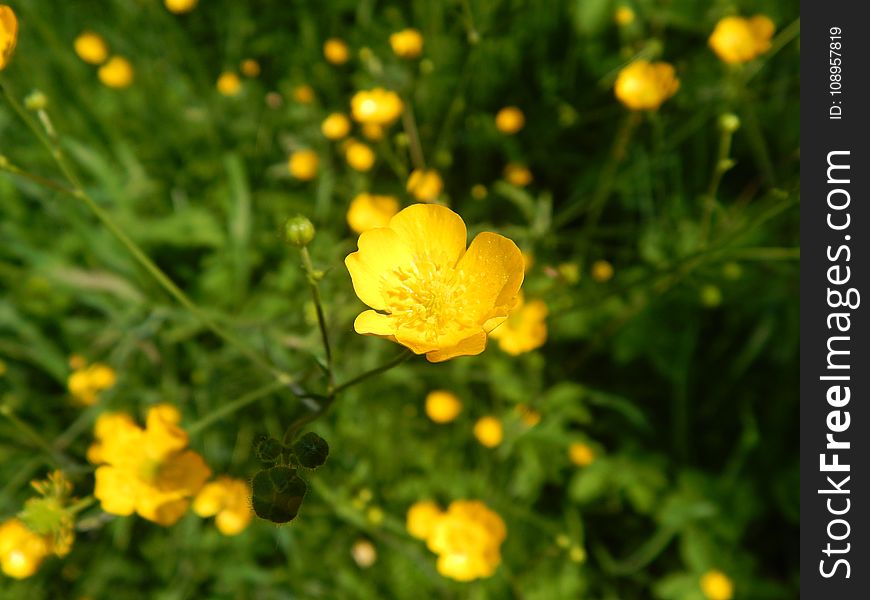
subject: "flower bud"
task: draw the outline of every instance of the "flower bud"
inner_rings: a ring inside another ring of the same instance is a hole
[[[739,117],[732,113],[727,113],[719,116],[719,128],[725,132],[732,133],[738,130],[741,124]]]
[[[305,247],[312,241],[316,233],[313,225],[309,219],[301,215],[298,215],[287,220],[284,225],[283,232],[283,238],[286,243],[299,247]]]
[[[27,110],[34,111],[44,110],[47,106],[48,100],[45,94],[38,90],[34,90],[25,98],[24,103]]]

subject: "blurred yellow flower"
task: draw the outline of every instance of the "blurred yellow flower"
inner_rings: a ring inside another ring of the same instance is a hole
[[[336,38],[330,38],[323,44],[323,54],[327,61],[335,65],[341,65],[346,63],[349,59],[350,54],[348,46],[343,40]]]
[[[482,200],[486,198],[488,193],[486,186],[479,184],[475,184],[471,189],[471,196],[476,200]]]
[[[351,555],[355,563],[361,568],[370,568],[377,560],[377,551],[374,545],[369,540],[363,539],[359,539],[351,546]]]
[[[299,150],[291,154],[288,161],[288,169],[293,177],[302,181],[308,181],[313,179],[317,174],[319,163],[319,159],[317,153],[312,150]]]
[[[221,476],[214,481],[206,484],[197,495],[193,502],[192,509],[198,516],[205,518],[215,516],[215,525],[222,534],[232,536],[241,533],[248,525],[252,519],[253,513],[251,506],[251,489],[247,481]]]
[[[88,458],[102,464],[96,470],[94,495],[101,503],[102,509],[107,513],[125,516],[137,513],[144,518],[164,526],[172,525],[181,518],[187,509],[193,496],[198,493],[212,473],[199,454],[187,449],[188,441],[187,433],[179,427],[180,413],[173,406],[162,404],[151,408],[148,412],[145,429],[140,428],[128,416],[109,413],[100,416],[95,426],[95,442],[88,452]]]
[[[384,127],[375,123],[364,123],[361,129],[364,137],[372,141],[380,141],[384,136]]]
[[[406,516],[406,528],[410,535],[418,539],[425,540],[431,535],[437,521],[443,514],[440,508],[435,502],[426,500],[414,503],[409,509]]]
[[[351,125],[350,121],[346,115],[342,113],[331,113],[325,118],[321,124],[321,131],[326,138],[332,140],[338,140],[347,136],[351,129]]]
[[[375,160],[375,153],[369,146],[352,139],[347,142],[345,149],[345,157],[348,164],[355,170],[362,172],[370,170],[374,164]]]
[[[500,348],[505,352],[514,356],[525,353],[540,347],[546,342],[547,336],[546,317],[548,313],[548,308],[544,301],[536,299],[526,303],[521,292],[518,305],[506,321],[493,330],[490,335],[493,339],[497,340]]]
[[[293,92],[293,96],[294,100],[302,104],[311,104],[314,100],[314,92],[312,88],[308,85],[301,85],[294,88]]]
[[[596,260],[591,267],[591,275],[594,280],[602,283],[610,280],[614,274],[614,268],[607,260]]]
[[[768,51],[771,46],[771,39],[775,30],[775,25],[769,17],[762,15],[757,15],[748,19],[736,16],[725,17],[718,22],[708,41],[709,45],[718,57],[723,61],[730,64],[737,64],[747,62]]]
[[[404,107],[401,99],[395,92],[381,88],[376,88],[355,93],[351,99],[351,110],[354,120],[361,123],[387,126],[399,119]]]
[[[512,106],[508,106],[498,111],[495,118],[496,128],[501,132],[510,135],[515,134],[521,130],[525,123],[525,118],[523,113],[518,107]]]
[[[104,39],[96,33],[89,31],[85,31],[78,36],[74,41],[74,49],[79,58],[85,62],[92,64],[102,64],[108,56],[108,47]]]
[[[238,75],[233,72],[223,72],[219,77],[216,83],[217,90],[224,96],[235,96],[241,91],[241,81]]]
[[[501,444],[503,440],[503,427],[501,421],[497,418],[493,416],[484,416],[477,421],[474,426],[473,431],[475,437],[479,443],[488,448],[494,448]]]
[[[634,22],[635,18],[635,12],[628,6],[623,5],[618,7],[614,14],[614,21],[619,25],[624,27]]]
[[[407,28],[398,32],[391,34],[389,39],[393,52],[399,57],[405,59],[413,59],[420,56],[422,52],[424,40],[421,34],[418,30],[411,28]]]
[[[248,58],[250,59],[244,59],[240,64],[240,69],[243,75],[250,78],[255,78],[260,74],[261,70],[260,64],[256,60]]]
[[[522,423],[527,427],[533,427],[539,423],[541,419],[541,413],[538,411],[524,404],[520,404],[516,406],[516,411],[518,414]]]
[[[588,444],[581,442],[574,442],[569,447],[569,458],[574,465],[583,467],[591,465],[594,461],[596,457],[596,453]]]
[[[730,600],[733,596],[733,584],[730,578],[722,572],[717,570],[710,570],[703,575],[700,581],[700,586],[703,594],[709,600]]]
[[[0,524],[0,568],[7,576],[18,579],[23,579],[31,576],[35,573],[46,556],[50,554],[49,542],[43,537],[31,531],[18,518],[12,518]]]
[[[387,227],[369,230],[360,235],[357,252],[350,254],[345,260],[357,296],[372,309],[359,314],[353,326],[358,333],[380,336],[404,345],[417,354],[425,354],[430,362],[439,362],[458,356],[479,354],[485,349],[488,332],[507,317],[516,305],[523,278],[523,266],[521,252],[511,240],[495,233],[481,232],[466,250],[467,231],[461,217],[449,209],[440,205],[414,204],[393,217]]]
[[[171,12],[176,14],[180,14],[192,11],[196,6],[199,0],[164,0],[165,7]]]
[[[468,581],[492,576],[501,562],[500,547],[507,534],[505,523],[498,514],[492,511],[481,501],[459,500],[451,503],[447,510],[435,519],[434,526],[426,539],[427,547],[438,556],[436,567],[441,575],[459,581]]]
[[[614,88],[616,97],[628,108],[634,110],[657,110],[663,102],[675,94],[681,82],[676,78],[673,66],[664,62],[651,63],[645,60],[637,60],[620,70]]]
[[[131,63],[125,58],[118,56],[113,56],[110,60],[98,69],[98,76],[101,82],[108,87],[115,88],[125,88],[132,84],[134,77],[134,72]]]
[[[16,46],[18,35],[18,22],[17,17],[11,8],[6,5],[0,5],[0,72],[8,65]]]
[[[458,397],[451,392],[443,390],[435,390],[428,393],[425,402],[425,410],[427,415],[433,422],[443,424],[455,420],[462,410],[462,403]]]
[[[75,402],[84,406],[94,405],[98,400],[99,393],[114,386],[116,382],[116,374],[112,368],[102,363],[95,363],[89,366],[82,365],[67,377],[67,387]]]
[[[431,202],[437,199],[443,190],[443,181],[438,171],[431,169],[426,169],[422,170],[416,169],[411,172],[406,187],[407,191],[413,195],[418,200],[422,202]]]
[[[523,187],[532,182],[533,178],[531,171],[526,166],[516,163],[508,163],[504,169],[503,175],[506,181],[511,184],[518,187]]]
[[[349,227],[358,234],[375,228],[388,226],[391,218],[398,213],[400,205],[397,199],[391,196],[374,195],[366,193],[360,193],[352,200],[346,216]]]

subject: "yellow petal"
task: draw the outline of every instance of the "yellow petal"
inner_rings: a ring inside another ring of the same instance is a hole
[[[481,323],[493,317],[504,316],[515,306],[524,275],[524,262],[521,252],[514,242],[507,238],[494,233],[484,232],[475,237],[457,268],[463,273],[469,294],[466,310],[473,311],[475,318],[480,319]]]
[[[104,511],[111,514],[126,516],[135,512],[136,499],[139,494],[140,486],[133,473],[127,470],[108,466],[100,466],[95,473],[95,485],[94,496],[101,501],[101,506]]]
[[[395,336],[395,327],[390,316],[379,313],[373,310],[368,310],[358,315],[354,323],[354,328],[357,333],[387,337]]]
[[[183,493],[187,495],[192,495],[198,493],[212,473],[200,455],[193,451],[189,450],[169,459],[163,466],[162,464],[155,486],[159,490],[168,492],[170,491]]]
[[[454,267],[465,252],[467,237],[466,227],[460,216],[444,206],[427,204],[417,204],[404,209],[391,219],[389,228],[397,233],[399,237],[411,251],[414,256],[430,260],[445,267]]]
[[[389,228],[377,228],[364,232],[360,237],[358,243],[359,250],[346,257],[345,263],[350,273],[356,294],[365,304],[377,310],[386,310],[387,302],[383,295],[383,289],[399,285],[395,275],[396,268],[409,266],[412,261],[410,250],[395,231]]]
[[[480,332],[469,337],[461,341],[454,346],[433,351],[427,353],[426,358],[431,362],[441,362],[459,356],[468,356],[480,354],[485,350],[487,341],[487,336],[484,332]]]

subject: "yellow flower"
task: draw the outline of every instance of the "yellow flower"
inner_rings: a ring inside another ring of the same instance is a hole
[[[101,82],[105,85],[112,88],[124,88],[129,86],[133,82],[134,76],[133,68],[130,62],[125,58],[118,56],[114,56],[98,70],[98,76]]]
[[[434,526],[426,539],[428,548],[438,555],[436,567],[441,575],[459,581],[468,581],[493,575],[501,561],[500,547],[507,534],[506,526],[500,516],[479,501],[459,500],[451,503],[447,511],[435,520]]]
[[[516,406],[516,410],[519,415],[521,422],[527,427],[533,427],[539,423],[541,419],[541,413],[538,411],[524,404],[520,404]]]
[[[503,440],[503,429],[501,421],[497,418],[493,416],[484,416],[476,422],[473,429],[473,433],[479,443],[488,448],[494,448],[501,444]]]
[[[607,260],[597,260],[592,264],[591,271],[591,275],[594,280],[602,283],[610,280],[614,274],[614,268]]]
[[[241,72],[247,77],[252,78],[256,77],[260,74],[261,70],[259,63],[253,59],[246,59],[241,62],[240,67]]]
[[[335,65],[340,65],[345,64],[348,60],[350,55],[348,46],[343,40],[336,38],[330,38],[323,44],[323,54],[327,61]]]
[[[384,127],[375,123],[365,123],[362,127],[363,136],[372,141],[380,141],[384,136]]]
[[[95,426],[95,442],[87,456],[103,464],[96,469],[95,497],[100,500],[102,509],[107,513],[125,516],[137,513],[144,518],[164,526],[172,525],[181,518],[187,509],[193,496],[198,493],[212,473],[199,454],[187,448],[188,434],[179,427],[180,413],[171,405],[159,405],[149,409],[145,429],[140,428],[127,415],[105,414],[100,416]]]
[[[95,33],[89,31],[85,31],[78,36],[74,41],[74,49],[79,58],[85,62],[92,64],[102,64],[106,59],[108,55],[108,48],[106,43],[102,37]]]
[[[405,59],[413,59],[421,56],[424,41],[422,35],[418,30],[411,28],[406,28],[404,30],[391,34],[389,40],[394,53],[399,57]]]
[[[618,7],[614,14],[614,21],[619,25],[624,27],[629,25],[635,21],[635,13],[630,7],[622,5]]]
[[[533,179],[532,173],[526,166],[516,163],[509,163],[505,166],[503,174],[506,181],[515,186],[519,187],[523,187],[529,184]]]
[[[319,160],[317,153],[312,150],[301,150],[292,153],[288,161],[288,168],[292,176],[297,179],[304,181],[308,181],[312,179],[317,175]]]
[[[296,87],[293,91],[293,99],[302,104],[311,104],[314,100],[314,92],[312,88],[308,85],[301,85]]]
[[[737,64],[747,62],[768,51],[771,46],[771,39],[775,30],[775,26],[771,19],[763,15],[757,15],[749,19],[735,16],[725,17],[718,22],[708,41],[709,45],[718,57],[723,61],[730,64]]]
[[[574,442],[569,447],[569,457],[572,463],[578,466],[584,467],[592,464],[596,457],[596,453],[589,445],[582,442]]]
[[[83,365],[68,376],[67,386],[70,393],[78,405],[91,406],[97,402],[99,393],[114,386],[116,382],[116,374],[112,368],[102,363],[95,363],[89,366]]]
[[[486,186],[479,184],[475,184],[471,189],[471,193],[472,197],[476,200],[482,200],[486,198],[488,193]]]
[[[733,596],[733,584],[730,578],[726,576],[723,572],[716,570],[710,570],[703,575],[700,581],[701,591],[708,600],[730,600]]]
[[[199,0],[164,0],[164,4],[169,11],[176,14],[180,14],[192,11],[196,6]]]
[[[375,155],[372,149],[365,144],[354,140],[349,140],[345,148],[345,158],[349,165],[355,170],[363,172],[370,170],[374,164],[375,160]]]
[[[548,313],[547,305],[541,300],[532,300],[526,304],[521,293],[518,306],[506,321],[492,331],[490,335],[493,339],[497,340],[500,348],[505,352],[514,356],[525,353],[540,347],[546,342],[547,332],[546,317]]]
[[[241,91],[241,81],[238,75],[233,72],[224,72],[219,77],[216,83],[217,90],[224,96],[235,96]]]
[[[359,539],[351,546],[351,555],[353,559],[360,568],[369,568],[377,561],[377,551],[374,545],[369,540]]]
[[[249,484],[245,481],[222,476],[207,484],[200,490],[193,502],[192,509],[199,516],[205,518],[215,516],[215,523],[219,531],[224,535],[231,536],[241,533],[248,525],[252,519],[253,513],[251,507],[251,490]]]
[[[398,213],[400,206],[398,200],[391,196],[372,195],[367,193],[362,193],[353,198],[347,213],[347,222],[350,228],[358,234],[380,227],[387,227],[392,217]]]
[[[495,120],[496,128],[501,132],[510,135],[515,134],[521,130],[525,123],[525,118],[523,112],[517,107],[511,105],[500,110],[496,115]]]
[[[353,326],[358,333],[380,336],[404,345],[417,354],[426,354],[428,361],[439,362],[458,356],[479,354],[485,349],[488,332],[505,319],[515,307],[523,277],[522,255],[514,242],[500,235],[488,232],[480,233],[466,250],[467,232],[461,217],[446,207],[437,205],[415,204],[401,211],[391,219],[388,227],[370,230],[361,234],[358,243],[359,250],[349,255],[345,260],[357,296],[372,309],[359,314]]]
[[[615,85],[615,95],[627,108],[634,110],[657,110],[663,102],[675,94],[681,82],[676,78],[673,66],[664,62],[651,63],[645,60],[637,60],[620,70]]]
[[[0,5],[0,72],[8,65],[16,46],[18,34],[18,21],[16,16],[12,9],[6,5]]]
[[[325,137],[331,140],[338,140],[344,138],[349,134],[351,127],[351,123],[347,116],[342,113],[330,113],[321,124],[321,131]]]
[[[387,126],[396,121],[402,113],[404,106],[400,97],[395,92],[381,88],[375,88],[370,90],[358,91],[351,99],[351,112],[355,121],[365,124],[372,124]]]
[[[454,394],[448,391],[440,390],[430,391],[425,400],[425,410],[428,417],[436,423],[447,423],[453,421],[460,413],[462,409],[462,404],[459,398]]]
[[[434,529],[436,522],[443,514],[440,508],[435,502],[429,501],[418,501],[409,508],[406,517],[406,528],[410,535],[418,539],[425,540],[430,536]]]
[[[437,171],[433,169],[427,169],[423,170],[415,169],[411,173],[407,182],[406,187],[407,191],[413,195],[418,200],[424,202],[430,202],[436,200],[443,190],[443,181]]]
[[[29,530],[19,519],[13,518],[0,524],[0,568],[6,575],[18,579],[22,579],[32,576],[37,570],[44,559],[50,552],[49,543],[45,538]]]

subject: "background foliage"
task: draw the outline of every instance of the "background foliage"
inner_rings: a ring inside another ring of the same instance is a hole
[[[0,578],[3,598],[598,598],[700,599],[699,578],[707,569],[723,569],[735,582],[735,598],[791,598],[797,595],[798,115],[797,2],[782,0],[752,2],[630,1],[637,21],[622,30],[613,23],[614,2],[493,0],[386,2],[367,0],[268,2],[203,1],[190,15],[172,16],[158,1],[12,1],[22,23],[18,50],[2,81],[18,98],[37,88],[49,98],[48,112],[89,192],[210,315],[314,390],[321,386],[319,333],[297,253],[275,234],[284,218],[307,214],[319,229],[311,250],[315,264],[326,271],[322,286],[340,382],[384,362],[398,351],[390,342],[353,334],[352,321],[361,308],[342,262],[357,241],[344,222],[348,202],[359,191],[393,194],[410,204],[400,174],[410,167],[396,127],[378,147],[377,166],[366,175],[352,171],[318,129],[327,112],[347,109],[352,92],[381,84],[412,97],[424,153],[443,175],[448,200],[474,233],[499,230],[536,257],[523,289],[550,305],[549,342],[538,351],[512,358],[492,343],[484,354],[433,366],[418,358],[346,392],[312,428],[331,442],[330,460],[309,478],[312,489],[295,523],[281,528],[259,520],[238,537],[228,538],[193,513],[166,530],[136,517],[104,519],[90,508],[68,558],[47,560],[36,577],[20,582]],[[83,459],[96,413],[109,407],[140,415],[163,400],[179,406],[190,425],[270,379],[167,296],[81,204],[22,179],[0,176],[0,342],[2,403],[55,447],[47,454],[9,420],[0,420],[0,517],[12,516],[30,494],[26,482],[55,466],[59,451],[82,468],[72,470],[78,496],[90,494],[94,480]],[[501,568],[489,579],[460,585],[436,574],[433,555],[403,530],[407,506],[422,499],[479,498],[504,518],[508,531]],[[262,433],[279,436],[300,409],[291,393],[277,393],[201,430],[190,441],[216,472],[249,478],[257,469],[251,442]],[[611,149],[629,114],[611,94],[616,71],[638,52],[673,62],[683,86],[661,110],[640,119],[617,166]],[[705,42],[718,18],[733,11],[768,14],[778,26],[773,51],[736,74],[718,61]],[[126,90],[109,90],[72,51],[72,39],[85,28],[96,31],[135,65],[136,83]],[[64,386],[72,352],[113,365],[120,379],[95,409],[73,407]],[[0,152],[29,171],[60,180],[50,158],[7,106],[0,108]],[[704,232],[705,195],[717,160],[720,114],[740,116],[731,156],[736,162],[719,187],[709,232]],[[457,422],[437,426],[422,413],[424,395],[436,387],[455,391],[465,406]],[[229,99],[214,90],[217,76],[250,56],[261,62],[262,74]],[[418,27],[426,40],[423,61],[402,62],[389,52],[388,35],[406,26]],[[285,166],[289,151],[312,147],[321,154],[320,176],[309,184],[290,179]],[[490,413],[505,420],[505,441],[492,451],[478,444],[470,431],[476,419]],[[491,117],[507,103],[522,107],[528,123],[516,137],[498,134]],[[326,64],[320,46],[331,35],[346,39],[354,56],[345,67]],[[536,179],[524,190],[499,180],[508,160],[528,164]],[[379,560],[367,570],[354,563],[349,548],[360,538],[374,541]],[[600,455],[588,468],[571,465],[566,448],[574,441],[587,441]],[[589,265],[600,258],[613,264],[616,276],[603,283],[589,277]],[[526,428],[515,410],[522,403],[542,413],[540,424]],[[291,92],[302,83],[315,89],[315,104],[294,103]],[[600,220],[589,219],[589,205],[605,190]],[[485,200],[473,200],[469,189],[480,182],[490,189]],[[271,90],[283,98],[276,108],[263,100]],[[579,282],[563,266],[578,265]]]

